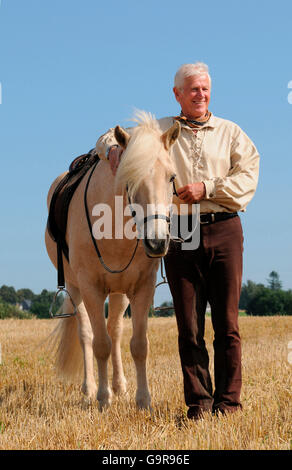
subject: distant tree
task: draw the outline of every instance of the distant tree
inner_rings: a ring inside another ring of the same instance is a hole
[[[286,291],[284,291],[284,298],[286,314],[288,315],[292,315],[292,290],[290,289]]]
[[[152,317],[156,316],[156,311],[155,313],[154,307],[155,306],[151,305],[148,313],[148,317]]]
[[[256,297],[259,292],[264,286],[263,284],[258,284],[250,280],[247,280],[247,283],[242,285],[239,306],[240,309],[247,310],[250,302],[254,297]]]
[[[268,280],[267,278],[268,286],[271,290],[278,290],[282,288],[282,283],[280,280],[279,275],[276,271],[272,271],[269,275]]]
[[[292,291],[285,291],[278,289],[273,289],[266,287],[262,287],[257,293],[257,295],[252,298],[248,305],[247,310],[247,314],[260,316],[265,315],[292,315]]]
[[[35,295],[35,299],[30,309],[30,313],[31,312],[39,318],[50,318],[49,312],[55,293],[47,290],[43,289],[40,295]],[[63,302],[64,298],[62,295],[59,295],[56,300],[56,303],[54,307],[53,312],[54,313],[60,308]]]
[[[16,318],[23,319],[33,318],[33,316],[31,313],[21,310],[15,305],[9,303],[1,302],[0,303],[0,319],[12,318]]]
[[[3,286],[0,289],[0,299],[4,302],[12,304],[16,304],[18,300],[17,294],[14,288],[15,287],[5,285],[1,285]]]
[[[21,302],[25,300],[29,300],[33,301],[34,300],[36,296],[30,289],[26,288],[23,288],[16,291],[18,302]]]

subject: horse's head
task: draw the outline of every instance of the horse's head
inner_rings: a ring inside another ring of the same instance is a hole
[[[180,132],[180,125],[177,121],[164,134],[160,130],[157,122],[151,115],[141,112],[139,116],[139,124],[130,135],[118,125],[115,129],[115,136],[118,143],[125,149],[116,177],[116,182],[127,188],[129,200],[134,211],[137,228],[143,241],[146,253],[149,257],[162,257],[167,253],[170,236],[170,215],[173,193],[173,180],[175,176],[175,169],[169,154],[170,148],[178,137]]]

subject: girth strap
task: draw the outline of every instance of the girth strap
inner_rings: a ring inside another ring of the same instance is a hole
[[[65,278],[64,273],[63,256],[62,247],[59,239],[57,242],[57,263],[58,283],[58,289],[62,289],[65,288]]]

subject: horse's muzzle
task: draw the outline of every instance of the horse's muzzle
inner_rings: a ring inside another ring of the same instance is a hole
[[[168,250],[169,245],[169,241],[170,239],[168,234],[167,237],[162,239],[152,239],[145,237],[143,241],[145,249],[146,254],[147,256],[152,258],[165,256]]]

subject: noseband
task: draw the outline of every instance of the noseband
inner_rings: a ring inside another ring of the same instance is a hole
[[[159,219],[166,220],[170,228],[171,219],[170,217],[163,214],[155,214],[144,217],[144,218],[141,222],[137,222],[135,219],[136,215],[136,211],[132,208],[132,203],[130,198],[128,189],[128,185],[126,185],[126,189],[129,207],[130,207],[132,216],[134,218],[136,226],[138,227],[139,226],[144,225],[149,222],[148,221],[156,219]],[[176,192],[175,179],[176,175],[173,175],[170,180],[173,186],[173,195],[176,195],[178,198],[177,190]]]
[[[144,217],[145,218],[141,221],[137,221],[136,218],[136,212],[132,207],[132,203],[130,198],[128,189],[128,185],[126,185],[126,189],[128,201],[128,204],[130,208],[132,216],[138,229],[148,223],[148,221],[153,220],[159,219],[166,220],[169,226],[170,226],[170,217],[163,214],[154,214]]]

